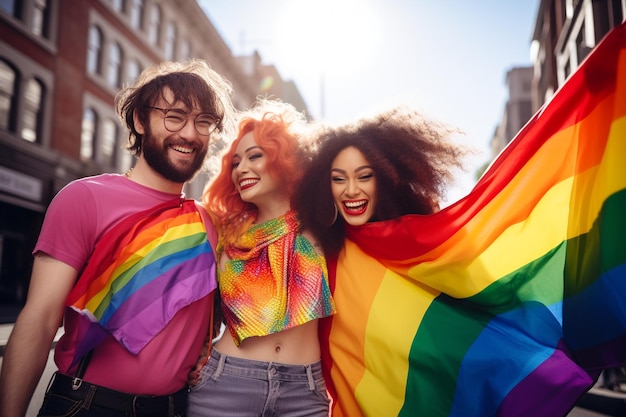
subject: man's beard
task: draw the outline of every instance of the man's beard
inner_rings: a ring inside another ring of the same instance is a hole
[[[169,160],[168,156],[169,146],[172,142],[172,140],[167,139],[162,143],[156,140],[151,131],[147,130],[143,136],[142,152],[147,164],[155,171],[167,180],[177,183],[184,183],[192,179],[200,170],[204,162],[208,147],[198,148],[198,142],[194,142],[194,157],[192,161],[188,163],[175,165]],[[185,142],[183,146],[190,146],[190,144]]]

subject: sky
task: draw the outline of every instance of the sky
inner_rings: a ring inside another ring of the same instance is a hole
[[[427,117],[461,129],[465,134],[460,138],[479,152],[468,162],[471,171],[460,176],[449,198],[455,200],[469,191],[475,182],[473,170],[490,161],[489,142],[502,115],[507,96],[505,81],[507,71],[514,67],[531,65],[530,48],[539,0],[227,0],[198,0],[234,55],[248,55],[257,50],[264,64],[275,66],[284,80],[293,80],[301,93],[312,116],[336,123],[352,120],[395,104],[408,104],[419,110]]]

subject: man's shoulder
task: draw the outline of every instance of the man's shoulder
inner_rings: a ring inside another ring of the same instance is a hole
[[[122,180],[123,176],[116,174],[100,174],[96,175],[90,176],[80,178],[73,180],[66,185],[63,189],[86,188],[91,189],[95,189],[104,187],[108,187],[114,183],[118,183]]]
[[[113,174],[100,174],[97,175],[76,179],[70,182],[61,189],[55,199],[64,198],[82,198],[90,196],[96,198],[99,196],[105,198],[109,198],[106,192],[109,190],[118,194],[121,190],[120,183],[121,176]]]
[[[87,184],[95,186],[99,186],[112,183],[117,183],[123,180],[123,176],[119,174],[105,173],[101,174],[80,178],[73,181],[69,184],[78,183]]]

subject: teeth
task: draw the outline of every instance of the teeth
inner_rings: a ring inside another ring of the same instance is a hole
[[[344,202],[344,205],[348,208],[352,209],[360,207],[366,204],[367,202],[366,200],[363,200],[359,201],[348,201]]]
[[[174,145],[176,146],[172,146],[172,150],[173,149],[179,152],[186,153],[191,153],[193,152],[193,148],[186,147],[182,146],[178,146]]]
[[[256,179],[248,179],[241,181],[240,184],[239,183],[240,187],[244,187],[250,185],[252,185],[258,182]]]

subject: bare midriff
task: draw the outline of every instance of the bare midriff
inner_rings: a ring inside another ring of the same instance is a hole
[[[264,336],[245,338],[237,348],[227,328],[224,332],[222,337],[216,342],[215,347],[220,353],[230,356],[252,360],[290,364],[299,364],[306,365],[318,361],[320,357],[320,349],[318,341],[317,329],[318,321],[314,320],[304,324],[276,333]]]

